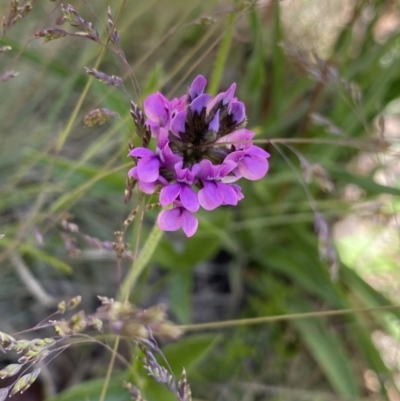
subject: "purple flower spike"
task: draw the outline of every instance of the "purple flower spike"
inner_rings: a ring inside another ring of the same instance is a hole
[[[159,201],[162,206],[169,206],[173,208],[161,211],[157,220],[160,228],[165,231],[174,231],[182,228],[187,236],[191,236],[197,231],[198,221],[193,215],[201,207],[206,210],[212,210],[222,205],[236,205],[244,197],[239,186],[233,183],[242,178],[253,180],[261,179],[267,172],[269,167],[268,160],[269,154],[261,148],[253,145],[254,132],[243,128],[246,121],[245,105],[235,97],[236,84],[234,82],[226,91],[213,96],[204,92],[207,82],[203,76],[199,74],[191,84],[186,95],[170,100],[166,99],[161,93],[149,95],[144,102],[144,110],[147,119],[145,123],[156,140],[155,152],[145,147],[139,147],[130,151],[129,155],[135,158],[136,166],[129,171],[129,176],[137,180],[139,189],[147,194],[159,193]]]
[[[157,222],[162,231],[175,231],[182,228],[186,236],[190,237],[194,235],[197,229],[198,225],[198,220],[189,212],[183,207],[178,206],[172,209],[161,211],[158,217]]]
[[[203,94],[207,81],[205,77],[201,75],[198,75],[193,82],[189,88],[189,92],[188,92],[191,99],[192,100]]]

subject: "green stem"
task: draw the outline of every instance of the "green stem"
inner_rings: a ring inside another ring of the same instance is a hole
[[[208,91],[211,95],[215,95],[217,92],[223,72],[224,67],[227,59],[230,46],[233,34],[234,23],[236,18],[236,13],[231,13],[228,19],[227,26],[227,30],[222,40],[217,57],[213,71],[208,89]]]
[[[104,401],[107,391],[111,377],[112,372],[117,354],[120,341],[120,337],[119,336],[115,338],[114,348],[113,346],[113,348],[110,361],[108,366],[106,375],[100,396],[99,401]]]
[[[211,329],[219,329],[231,327],[246,326],[258,324],[262,324],[270,322],[285,321],[300,319],[316,318],[321,317],[335,316],[358,313],[379,311],[399,309],[400,305],[386,305],[382,306],[334,310],[289,314],[272,316],[255,317],[257,318],[240,319],[212,322],[177,326],[185,332],[190,331],[197,331]]]
[[[134,286],[138,278],[143,271],[153,254],[161,238],[163,233],[156,223],[155,224],[147,239],[143,248],[137,259],[134,262],[130,270],[124,280],[121,287],[120,295],[119,299],[127,299],[131,290]]]
[[[117,335],[114,345],[113,350],[110,361],[108,366],[106,375],[99,399],[99,401],[104,401],[106,396],[110,381],[120,341],[120,337]],[[67,138],[84,100],[84,96],[81,96],[74,110],[68,125],[59,138],[57,144],[57,150],[62,148]],[[106,50],[111,38],[112,30],[107,39],[106,46],[103,48],[95,66],[96,70],[101,63],[101,62],[105,54]],[[125,5],[127,0],[122,0],[121,4],[118,10],[118,12],[114,21],[114,28],[118,22],[123,9]],[[85,97],[89,89],[91,84],[92,80],[88,80],[88,81],[84,89],[84,93]]]

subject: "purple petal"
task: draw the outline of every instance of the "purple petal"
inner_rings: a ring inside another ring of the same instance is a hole
[[[224,177],[231,172],[237,167],[237,163],[231,160],[226,160],[225,158],[225,160],[219,169],[219,176],[220,178]]]
[[[219,182],[217,185],[219,190],[222,195],[223,199],[223,204],[233,205],[237,205],[238,201],[238,198],[236,192],[230,185]]]
[[[157,148],[158,150],[162,149],[165,145],[169,143],[168,132],[168,130],[164,128],[160,127],[159,130],[159,132],[157,144]]]
[[[235,131],[232,133],[224,136],[218,139],[217,143],[228,143],[229,148],[232,143],[234,145],[236,150],[245,150],[250,149],[252,145],[251,141],[255,134],[254,132],[248,130],[243,128]]]
[[[222,104],[224,105],[228,105],[226,104],[230,103],[233,98],[235,91],[236,87],[236,83],[233,83],[223,95],[222,100]]]
[[[157,220],[158,225],[162,231],[174,231],[178,230],[181,226],[181,208],[177,207],[174,208],[169,210],[164,210],[159,213]]]
[[[158,93],[150,95],[145,99],[144,104],[144,110],[147,117],[151,120],[158,123],[162,126],[166,124],[169,118],[169,114],[168,110],[169,106],[169,102],[162,94],[158,92]]]
[[[236,167],[229,175],[228,175],[224,177],[221,177],[221,182],[228,184],[234,183],[235,182],[239,180],[239,179],[243,177]]]
[[[190,105],[190,109],[195,113],[200,114],[203,109],[204,107],[205,109],[207,105],[212,96],[208,94],[202,94],[192,101]]]
[[[179,137],[179,134],[185,132],[185,123],[187,115],[187,111],[183,109],[183,111],[178,112],[174,118],[172,120],[170,125],[170,129],[173,134]]]
[[[218,93],[212,100],[211,99],[207,105],[207,113],[208,115],[215,106],[216,106],[219,101],[221,101],[222,97],[223,97],[223,93]]]
[[[203,94],[207,81],[205,77],[201,75],[198,75],[190,86],[189,89],[189,95],[192,100],[196,98],[200,95]]]
[[[187,237],[190,237],[194,235],[198,227],[198,221],[196,217],[195,217],[190,213],[184,209],[182,210],[181,219],[181,225],[183,230]]]
[[[173,184],[168,185],[163,188],[162,189],[160,193],[159,200],[162,206],[165,206],[173,202],[178,196],[181,190],[181,184],[177,183],[173,183]]]
[[[132,177],[138,180],[139,189],[143,192],[147,194],[151,194],[154,193],[157,183],[157,181],[149,183],[146,183],[140,180],[139,179],[137,172],[137,167],[134,167],[128,171],[128,176]]]
[[[138,175],[137,174],[137,167],[135,167],[131,168],[128,172],[128,176],[131,177],[136,178],[134,179],[139,179]]]
[[[140,157],[144,157],[155,156],[154,152],[146,148],[140,147],[132,149],[129,153],[128,156]]]
[[[199,202],[197,196],[197,195],[193,189],[188,185],[182,185],[180,196],[180,199],[182,203],[182,206],[191,212],[195,212],[198,211],[199,207]]]
[[[214,132],[218,132],[219,128],[219,120],[220,110],[217,110],[217,111],[208,126],[208,129],[214,131]]]
[[[265,159],[270,157],[270,154],[263,149],[259,147],[255,146],[253,146],[249,149],[248,154],[250,155],[259,158]]]
[[[245,120],[245,116],[246,118],[245,111],[245,107],[243,102],[234,102],[231,104],[230,113],[228,114],[232,115],[232,118],[234,122],[238,124]]]
[[[197,172],[197,177],[203,180],[211,179],[215,177],[216,176],[216,172],[214,167],[211,162],[207,159],[204,159],[200,161],[199,165],[199,169]]]
[[[256,180],[260,179],[265,176],[268,170],[269,165],[267,160],[249,156],[245,156],[238,164],[238,168],[243,177],[252,180]]]
[[[183,164],[183,161],[179,161],[181,162],[176,163],[174,167],[177,181],[180,182],[190,185],[194,184],[195,179],[196,177],[195,175],[198,169],[198,165],[194,165],[191,170],[188,168],[182,168]]]
[[[139,188],[143,193],[148,194],[153,194],[156,188],[157,182],[157,181],[149,183],[139,180]]]
[[[170,102],[170,106],[169,108],[170,112],[170,116],[171,118],[175,116],[178,112],[184,110],[186,107],[187,100],[187,96],[185,95],[184,95],[180,97],[182,98],[175,98]]]
[[[137,167],[137,174],[140,180],[144,182],[150,183],[156,181],[159,176],[159,172],[160,162],[157,157],[146,157],[139,160]]]
[[[241,187],[240,186],[235,184],[232,184],[230,185],[232,189],[236,192],[236,194],[238,201],[242,200],[244,197],[244,196],[241,191]]]
[[[220,192],[216,183],[211,181],[204,181],[204,186],[198,193],[198,199],[201,206],[206,210],[212,210],[218,207],[222,204],[223,200],[222,196]]]
[[[182,158],[183,157],[173,153],[169,146],[168,142],[158,153],[161,160],[165,168],[172,169],[175,164],[184,159]]]
[[[147,119],[145,123],[150,129],[152,136],[153,137],[157,138],[159,136],[160,126],[158,123],[151,120]]]

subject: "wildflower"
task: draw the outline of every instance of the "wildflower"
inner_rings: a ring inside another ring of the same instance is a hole
[[[136,159],[136,166],[127,173],[138,181],[139,188],[148,195],[158,191],[161,205],[170,207],[159,214],[157,221],[163,231],[174,231],[182,228],[187,236],[191,236],[196,232],[198,225],[197,219],[193,214],[201,207],[206,210],[212,210],[222,205],[236,205],[243,197],[240,186],[233,183],[240,179],[259,180],[268,172],[268,153],[251,142],[255,134],[245,128],[246,122],[245,105],[235,98],[236,83],[232,84],[227,90],[213,97],[205,92],[207,80],[199,74],[190,86],[186,95],[169,101],[164,95],[158,92],[147,97],[144,102],[145,123],[157,142],[155,152],[145,147],[137,147],[128,154]]]
[[[186,209],[178,202],[174,202],[174,209],[165,210],[161,211],[158,217],[157,221],[160,228],[164,231],[175,231],[182,227],[184,232],[188,237],[192,236],[196,232],[198,225],[198,220]]]
[[[158,179],[160,175],[160,167],[170,168],[181,159],[181,158],[173,153],[169,147],[169,141],[166,132],[164,128],[160,128],[159,133],[159,138],[156,150],[155,152],[143,147],[134,148],[134,149],[130,151],[129,156],[139,157],[135,174],[139,180],[145,183],[155,183]]]
[[[184,96],[180,99],[174,99],[173,101],[169,102],[167,98],[159,92],[158,93],[150,95],[145,99],[144,104],[144,111],[147,117],[146,124],[150,127],[152,132],[155,137],[158,137],[159,133],[160,127],[167,127],[171,120],[177,113],[178,111],[182,110],[185,106],[186,97]]]
[[[198,169],[199,165],[194,166],[192,170],[188,168],[182,168],[182,161],[175,164],[176,181],[178,182],[163,187],[160,193],[160,202],[163,207],[175,201],[179,197],[183,207],[192,212],[198,211],[199,207],[199,203],[196,192],[193,190],[192,186],[195,182],[196,178],[196,172]]]
[[[225,161],[222,165],[214,166],[210,161],[205,159],[199,163],[201,167],[198,174],[198,177],[202,185],[202,189],[199,190],[198,196],[200,204],[205,210],[212,210],[223,204],[236,205],[238,201],[238,196],[234,189],[228,184],[222,182],[221,179],[224,177],[236,167],[236,163],[229,161]]]

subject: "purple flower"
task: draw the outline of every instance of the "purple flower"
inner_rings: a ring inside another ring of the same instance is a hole
[[[169,117],[169,107],[170,103],[159,91],[155,94],[149,95],[144,102],[144,110],[149,120],[160,125],[161,126],[165,126],[168,121]]]
[[[198,225],[198,220],[188,211],[183,207],[177,206],[172,209],[166,210],[161,211],[157,218],[157,222],[162,231],[175,231],[182,227],[185,234],[189,237],[193,236],[197,229]]]
[[[181,156],[173,152],[170,147],[170,142],[168,137],[168,133],[166,129],[161,128],[157,146],[156,152],[159,157],[163,167],[169,169],[173,169],[176,163],[182,160]]]
[[[139,158],[136,171],[139,180],[146,183],[150,183],[154,182],[158,179],[159,175],[159,169],[161,165],[161,162],[157,154],[148,149],[142,147],[138,147],[130,151],[129,156],[137,157]]]
[[[186,96],[182,96],[180,99],[174,98],[171,102],[163,95],[159,91],[155,94],[149,95],[144,102],[144,111],[147,117],[146,123],[150,128],[153,136],[157,138],[159,134],[160,128],[169,128],[170,121],[177,113],[185,108],[186,102]]]
[[[199,207],[199,203],[196,192],[191,188],[195,181],[195,175],[199,165],[194,166],[191,171],[189,168],[182,168],[183,162],[180,162],[175,165],[175,169],[177,182],[168,185],[163,188],[160,193],[160,202],[163,207],[175,201],[178,197],[183,207],[192,212],[198,211]]]
[[[159,214],[157,221],[163,231],[174,231],[182,228],[187,236],[194,235],[199,222],[192,214],[202,208],[206,210],[212,210],[222,205],[236,205],[243,197],[240,186],[232,183],[242,178],[253,180],[261,179],[268,171],[268,153],[252,143],[254,132],[244,128],[246,124],[246,116],[245,105],[235,97],[236,84],[234,83],[225,91],[213,96],[205,92],[207,80],[199,74],[194,80],[188,90],[187,94],[169,101],[165,96],[158,92],[147,97],[144,102],[144,112],[146,116],[146,123],[156,141],[155,152],[145,147],[139,147],[130,151],[129,155],[135,158],[137,165],[127,173],[138,181],[138,187],[143,192],[149,195],[159,190],[159,201],[162,206],[172,205],[172,209],[164,210]]]
[[[244,150],[236,151],[230,154],[226,157],[225,161],[232,161],[237,164],[237,168],[233,173],[238,177],[243,177],[250,180],[257,180],[263,178],[266,174],[268,170],[269,166],[267,159],[270,155],[262,149],[256,146],[251,146],[249,150]]]
[[[236,205],[238,201],[238,195],[234,188],[230,185],[222,182],[221,179],[227,175],[236,167],[236,163],[229,161],[223,163],[225,164],[218,166],[213,166],[209,160],[204,160],[200,163],[200,167],[197,175],[201,182],[203,187],[198,194],[198,199],[201,206],[207,210],[212,210],[222,205],[223,204]]]
[[[172,166],[180,160],[179,156],[173,153],[169,146],[168,138],[164,129],[160,127],[158,144],[155,153],[147,148],[141,147],[135,148],[129,152],[128,156],[131,156],[139,158],[136,172],[139,180],[145,183],[152,183],[159,179],[159,171],[161,166],[170,167]]]
[[[139,189],[144,193],[147,194],[152,194],[154,193],[157,186],[157,185],[164,186],[168,184],[167,180],[161,176],[159,176],[157,180],[153,182],[145,182],[139,179],[139,177],[137,171],[137,167],[134,167],[128,171],[128,176],[129,176],[137,180],[138,180]]]

